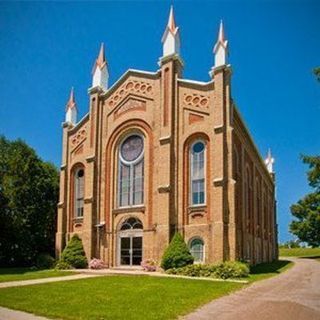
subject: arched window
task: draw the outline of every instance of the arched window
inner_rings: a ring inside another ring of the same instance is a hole
[[[119,195],[118,200],[120,208],[121,207],[143,204],[143,200],[144,192],[143,184],[144,180],[144,143],[143,139],[140,135],[134,134],[128,137],[124,140],[120,146],[119,151],[119,172],[118,177]]]
[[[204,243],[202,239],[200,238],[195,238],[191,240],[190,245],[190,252],[191,254],[194,258],[194,262],[203,262],[204,260]]]
[[[205,204],[205,164],[204,166],[205,160],[205,143],[201,141],[197,141],[191,145],[190,152],[190,192],[191,190],[190,199],[191,205],[200,205]]]
[[[133,229],[143,229],[143,226],[140,220],[136,218],[132,217],[131,217],[127,219],[122,223],[122,224],[120,229],[121,231]]]
[[[84,208],[84,171],[83,169],[79,169],[75,172],[74,181],[74,191],[75,198],[74,196],[75,202],[75,210],[74,214],[75,218],[83,218]]]

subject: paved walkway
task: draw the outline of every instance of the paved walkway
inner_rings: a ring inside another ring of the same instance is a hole
[[[99,276],[98,274],[75,274],[75,275],[56,277],[27,280],[4,282],[0,283],[0,289],[3,288],[13,287],[20,286],[25,286],[29,285],[46,283],[62,281],[66,281],[82,279],[94,277]],[[2,320],[1,317],[0,320]]]
[[[210,320],[214,319],[219,320],[293,320],[320,320],[320,263],[311,259],[290,259],[296,262],[294,266],[286,272],[276,277],[255,283],[244,289],[229,295],[213,301],[183,318],[185,320]],[[99,272],[82,274],[60,277],[29,280],[0,283],[0,288],[16,286],[82,279],[104,275],[107,273],[101,271]],[[0,307],[0,320],[47,320],[46,318],[37,316],[27,313]],[[112,270],[107,274],[128,274],[128,270]],[[143,271],[137,270],[135,274],[144,274]]]
[[[184,320],[210,320],[214,319],[219,320],[293,320],[320,320],[320,262],[310,259],[290,259],[296,262],[294,266],[286,272],[276,277],[255,283],[248,287],[232,294],[213,301],[185,317]]]
[[[0,320],[48,320],[48,319],[43,317],[37,316],[33,314],[28,313],[5,308],[4,307],[0,307]]]

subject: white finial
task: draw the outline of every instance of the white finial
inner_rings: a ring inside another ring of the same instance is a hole
[[[273,165],[275,161],[271,154],[271,149],[269,149],[268,152],[267,159],[266,157],[265,162],[268,172],[270,173],[274,173],[273,169]]]
[[[225,65],[227,61],[228,47],[228,41],[226,40],[225,39],[224,29],[222,20],[221,19],[218,37],[217,41],[214,47],[213,51],[215,55],[215,67],[222,66],[220,65]]]
[[[68,122],[74,125],[76,124],[77,120],[77,109],[74,94],[74,89],[72,86],[69,99],[66,105],[66,111],[65,122]]]
[[[98,57],[95,62],[92,72],[93,77],[92,80],[92,86],[94,87],[99,86],[105,89],[109,88],[108,87],[108,83],[109,75],[107,62],[105,56],[104,44],[102,42],[100,49]]]
[[[179,29],[180,28],[176,27],[174,16],[173,6],[171,6],[169,16],[168,23],[162,38],[163,48],[163,57],[168,56],[174,54],[179,54],[180,52],[180,40]]]

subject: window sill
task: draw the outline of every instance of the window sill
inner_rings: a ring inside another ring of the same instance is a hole
[[[189,215],[193,218],[197,216],[201,216],[202,217],[206,214],[207,210],[207,206],[205,205],[199,205],[197,206],[192,206],[188,207],[188,215]]]
[[[190,213],[196,211],[206,211],[207,207],[207,205],[206,204],[203,204],[199,205],[193,205],[188,207],[189,214]]]
[[[76,223],[82,223],[83,221],[83,217],[75,217],[77,218],[73,218],[73,222]]]
[[[140,212],[144,213],[145,211],[145,206],[134,206],[130,207],[124,207],[113,209],[113,214],[117,215],[118,214],[125,213],[136,212]]]

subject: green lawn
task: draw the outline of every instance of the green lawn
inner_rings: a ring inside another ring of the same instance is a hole
[[[0,282],[14,281],[25,280],[53,277],[69,275],[75,274],[72,272],[67,271],[49,270],[33,270],[29,268],[0,268]]]
[[[249,282],[252,282],[265,279],[270,277],[275,276],[285,271],[291,267],[293,266],[293,262],[292,262],[285,260],[280,260],[272,263],[264,263],[251,267],[249,278]]]
[[[293,249],[285,248],[280,248],[279,251],[280,256],[297,257],[306,257],[314,259],[320,260],[320,248],[291,248]]]
[[[9,308],[22,310],[51,318],[70,319],[82,320],[87,319],[93,320],[118,319],[175,319],[179,316],[189,313],[198,307],[214,299],[230,293],[248,285],[241,283],[223,282],[142,276],[108,276],[63,282],[50,283],[30,286],[0,289],[0,305]],[[251,282],[275,275],[287,269],[292,263],[285,261],[255,266],[249,280]]]
[[[227,282],[216,282],[196,280],[178,279],[143,276],[109,276],[103,277],[46,284],[16,288],[6,288],[0,290],[0,305],[15,309],[23,310],[52,318],[73,319],[113,319],[174,319],[179,315],[188,313],[201,305],[244,286],[243,284]]]

